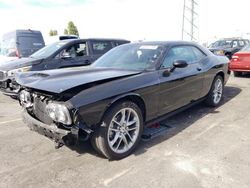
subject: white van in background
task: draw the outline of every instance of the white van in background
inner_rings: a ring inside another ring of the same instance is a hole
[[[35,52],[40,49],[44,47],[45,45],[43,37],[40,31],[30,30],[17,30],[10,32],[3,35],[1,42],[0,59],[0,63],[5,62],[23,57],[28,57]]]

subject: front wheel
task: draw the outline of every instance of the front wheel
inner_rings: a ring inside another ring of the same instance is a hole
[[[109,159],[115,159],[115,160],[123,158],[129,155],[137,145],[140,140],[143,128],[143,122],[142,113],[139,107],[135,103],[128,101],[124,101],[116,104],[108,110],[104,116],[103,121],[99,129],[97,129],[91,139],[91,142],[93,146],[98,152],[102,154]]]
[[[212,86],[207,96],[206,101],[205,101],[208,106],[210,106],[215,107],[219,105],[222,99],[224,91],[224,86],[223,79],[220,75],[216,76],[212,84]]]

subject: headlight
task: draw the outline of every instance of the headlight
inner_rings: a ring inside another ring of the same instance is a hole
[[[66,125],[71,125],[72,123],[72,122],[69,111],[65,105],[51,102],[46,106],[46,110],[49,117],[55,121],[58,122],[62,123]]]
[[[20,104],[25,108],[29,108],[33,106],[32,97],[30,93],[28,91],[22,90],[19,95]]]
[[[16,69],[11,70],[7,72],[7,76],[10,77],[14,76],[15,73],[20,72],[26,72],[30,70],[31,68],[31,66],[26,66],[28,67],[24,67]]]
[[[219,51],[215,51],[214,54],[219,55],[225,55],[225,52],[222,50],[217,50]]]

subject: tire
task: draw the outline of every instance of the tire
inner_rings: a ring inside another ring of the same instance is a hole
[[[141,110],[135,103],[128,101],[123,101],[117,103],[110,108],[105,114],[102,122],[99,128],[96,130],[91,138],[91,142],[94,149],[99,153],[100,153],[107,158],[111,160],[118,160],[123,158],[129,155],[135,148],[138,144],[140,140],[143,129],[143,119]]]
[[[205,101],[206,105],[212,107],[217,107],[220,103],[223,97],[224,89],[224,85],[223,78],[221,76],[217,75],[214,80],[213,82],[210,90]]]
[[[242,75],[242,72],[240,72],[234,71],[233,73],[235,77],[238,77]]]

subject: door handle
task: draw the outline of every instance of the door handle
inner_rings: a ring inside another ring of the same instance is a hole
[[[201,71],[202,70],[199,66],[197,69],[197,71]]]

